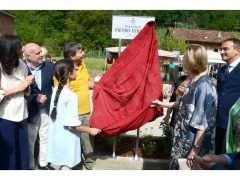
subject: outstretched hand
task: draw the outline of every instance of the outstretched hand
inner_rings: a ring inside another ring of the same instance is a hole
[[[156,99],[157,100],[153,100],[150,106],[151,107],[155,107],[159,105],[160,105],[160,107],[162,102]]]
[[[195,158],[197,155],[196,149],[194,148],[192,148],[187,158],[187,166],[190,168],[192,168],[195,161],[196,161]]]
[[[201,157],[197,155],[195,155],[194,158],[194,162],[191,168],[191,169],[196,170],[207,170],[209,169],[216,163],[214,159],[215,156],[211,155],[206,155],[202,157]]]
[[[90,128],[90,132],[89,133],[94,136],[100,133],[102,131],[100,129],[94,128]]]

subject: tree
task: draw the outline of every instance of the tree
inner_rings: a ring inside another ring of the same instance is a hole
[[[156,32],[158,41],[158,48],[164,50],[171,51],[175,48],[178,48],[182,54],[185,50],[186,44],[184,39],[178,38],[174,36],[166,36],[167,29],[165,28],[158,28]]]
[[[65,23],[66,25],[66,32],[65,36],[67,41],[72,41],[72,40],[81,42],[86,48],[91,49],[97,49],[101,48],[102,49],[105,47],[110,46],[114,44],[112,40],[111,39],[111,26],[112,12],[110,11],[75,11],[70,13]]]
[[[44,10],[39,11],[34,10],[30,11],[19,11],[9,11],[19,17],[15,19],[15,26],[16,32],[21,38],[24,44],[28,42],[34,42],[46,47],[52,55],[58,56],[62,55],[62,49],[65,43],[71,41],[77,41],[83,44],[86,49],[97,50],[102,50],[106,47],[111,46],[117,46],[117,41],[111,39],[111,35],[112,15],[122,15],[145,16],[151,16],[155,17],[157,27],[159,32],[157,32],[159,41],[159,48],[172,51],[172,48],[179,46],[182,53],[185,46],[182,39],[178,39],[175,37],[165,37],[165,33],[161,34],[159,28],[165,29],[169,27],[196,28],[226,31],[239,31],[240,11],[199,11],[187,10],[183,11],[177,10],[121,10],[105,11],[95,10],[91,11],[83,10],[68,11]],[[121,44],[125,45],[130,41],[124,40]]]

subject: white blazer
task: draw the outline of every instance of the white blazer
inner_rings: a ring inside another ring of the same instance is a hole
[[[27,108],[27,104],[25,98],[24,99],[25,92],[20,92],[4,98],[3,92],[4,91],[0,91],[0,118],[16,122],[19,122],[27,118],[28,116]],[[2,73],[2,67],[0,63],[0,66],[1,70],[0,89],[5,90],[10,89],[16,87],[23,80],[28,76],[28,70],[26,64],[20,60],[19,62],[19,66],[13,69],[13,71],[12,75],[7,75]],[[29,93],[29,89],[27,93],[28,95]]]

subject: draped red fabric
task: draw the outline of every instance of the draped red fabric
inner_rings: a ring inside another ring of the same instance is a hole
[[[155,22],[149,22],[131,42],[108,71],[103,76],[98,83],[94,86],[93,93],[93,111],[90,120],[90,126],[101,129],[102,131],[100,135],[102,137],[108,137],[136,129],[162,115],[162,108],[151,108],[150,105],[153,100],[158,99],[162,100],[162,86],[159,63],[158,50],[155,29]]]

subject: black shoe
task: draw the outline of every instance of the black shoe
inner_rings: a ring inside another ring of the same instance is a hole
[[[45,165],[47,166],[42,166],[38,165],[38,169],[41,170],[55,170],[55,168],[54,168],[49,164]]]
[[[94,166],[96,165],[93,164],[84,164],[84,166],[85,168],[83,169],[88,170],[95,170]]]

